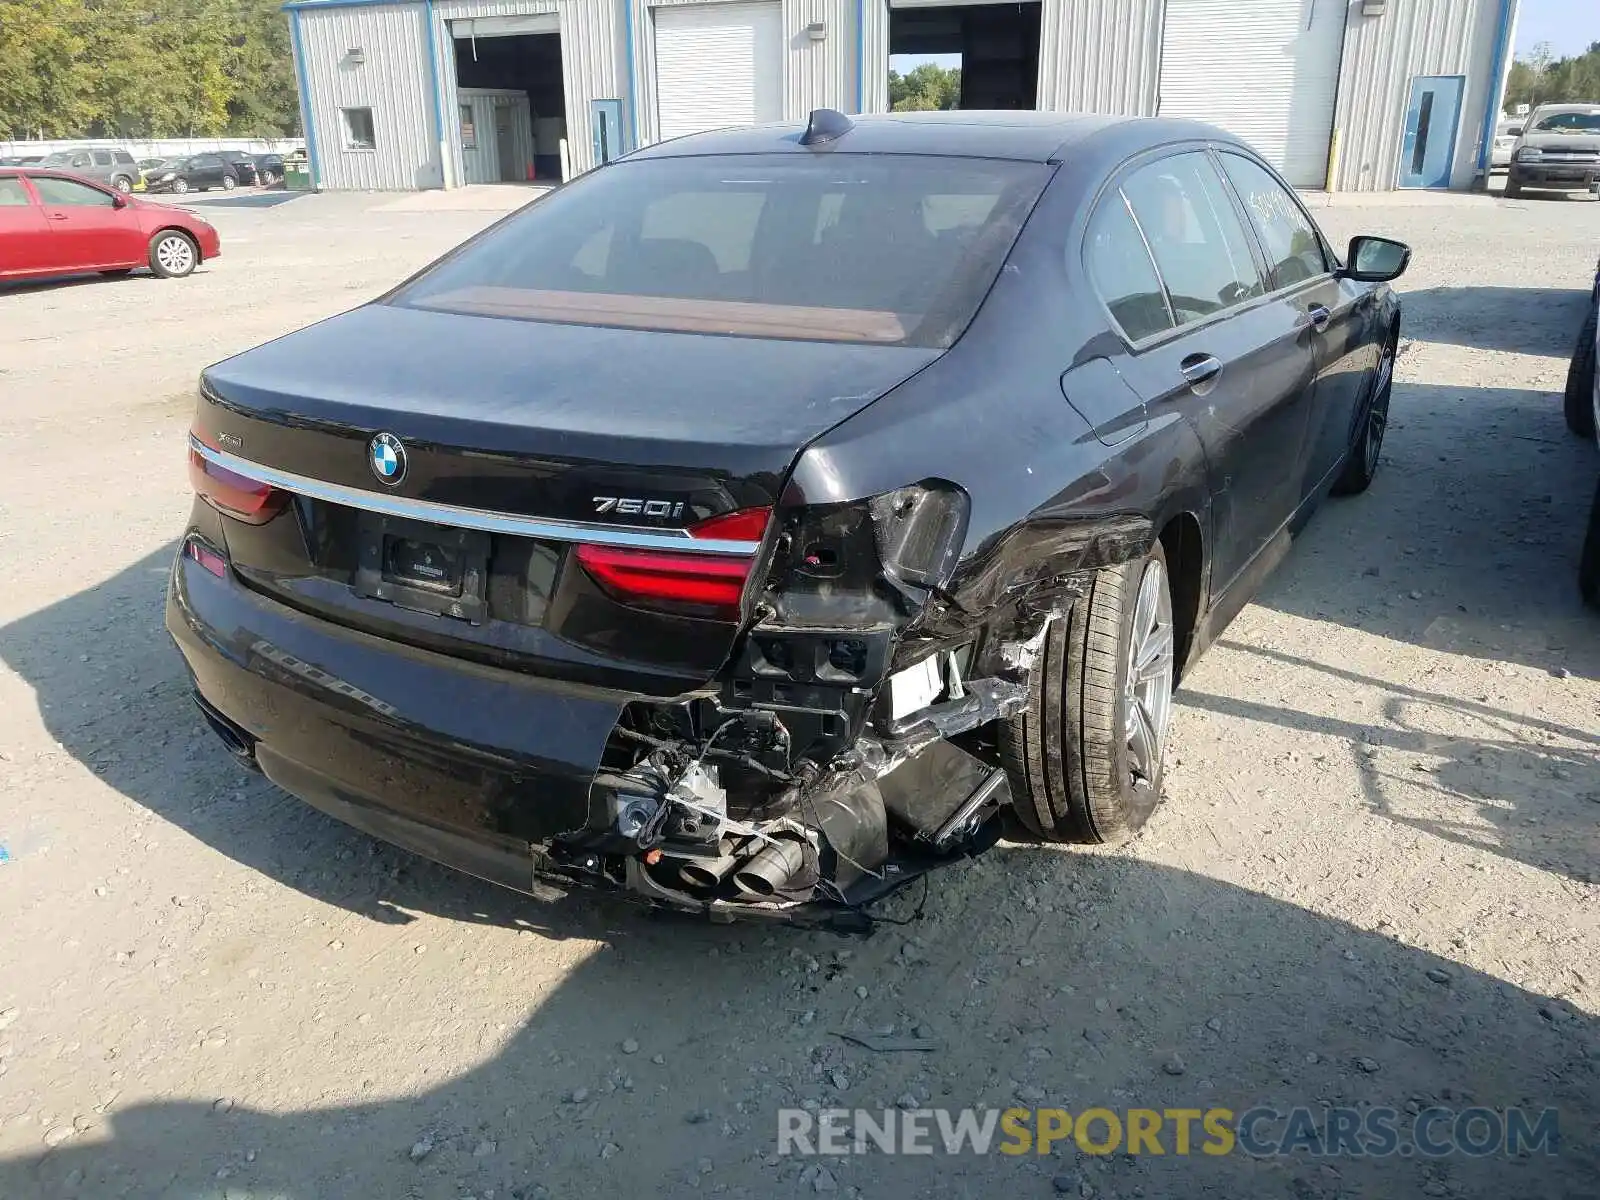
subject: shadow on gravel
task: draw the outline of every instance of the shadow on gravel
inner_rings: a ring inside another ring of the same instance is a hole
[[[828,1164],[839,1196],[859,1185],[867,1198],[1045,1196],[1062,1173],[1079,1195],[1169,1197],[1579,1197],[1593,1194],[1600,1101],[1600,1029],[1589,1014],[1384,936],[1201,875],[1112,854],[1008,848],[934,876],[925,919],[851,944],[816,934],[627,917],[585,898],[549,906],[431,866],[351,832],[235,768],[200,725],[160,619],[170,546],[103,584],[0,629],[0,656],[34,688],[46,724],[68,753],[123,794],[229,857],[307,895],[383,922],[405,922],[417,911],[585,941],[566,977],[507,1035],[484,1063],[406,1097],[277,1112],[255,1110],[247,1089],[222,1113],[196,1075],[197,1099],[115,1107],[56,1149],[0,1162],[0,1197],[322,1198],[393,1197],[427,1200],[701,1196],[717,1187],[753,1200],[821,1192],[801,1161],[774,1159],[778,1109],[811,1103],[889,1107],[908,1093],[932,1106],[1007,1106],[1017,1102],[1124,1108],[1394,1106],[1408,1135],[1408,1108],[1557,1107],[1565,1139],[1557,1156],[1223,1157],[1147,1157],[900,1157]],[[431,1020],[485,1020],[454,1005],[434,1018],[343,1027],[333,1063],[350,1064],[418,1050],[409,1040]],[[927,1026],[940,1054],[873,1054],[834,1038],[832,1030]],[[354,961],[318,976],[320,988],[371,985]],[[325,1081],[341,1099],[360,1093],[359,1079]],[[1376,897],[1375,914],[1414,899]],[[899,897],[887,915],[907,917],[913,899]],[[1569,931],[1528,931],[1562,941]]]
[[[1390,426],[1375,482],[1364,495],[1327,500],[1296,540],[1290,555],[1259,591],[1254,603],[1307,619],[1357,628],[1391,639],[1454,654],[1600,679],[1600,620],[1582,604],[1577,585],[1578,562],[1600,454],[1565,430],[1559,395],[1519,389],[1398,383],[1393,394]]]
[[[1381,726],[1311,714],[1264,702],[1186,690],[1179,695],[1183,706],[1273,724],[1284,729],[1345,739],[1367,803],[1376,814],[1420,831],[1583,882],[1600,882],[1600,736],[1556,721],[1519,716],[1491,705],[1387,682],[1283,652],[1225,640],[1228,649],[1322,675],[1330,691],[1346,684],[1376,688],[1386,694]],[[1391,800],[1391,785],[1424,786],[1452,803],[1455,813],[1445,818],[1416,816]]]
[[[1049,1157],[998,1154],[830,1160],[829,1192],[881,1197],[1051,1196],[1054,1177],[1072,1196],[1171,1198],[1581,1197],[1593,1195],[1600,1100],[1600,1043],[1590,1015],[1383,936],[1191,873],[1115,856],[1006,851],[945,876],[925,923],[853,945],[849,961],[836,959],[837,941],[683,925],[613,935],[549,994],[486,1063],[406,1098],[273,1113],[238,1106],[219,1113],[210,1100],[131,1104],[52,1151],[0,1162],[0,1194],[12,1200],[52,1197],[406,1197],[421,1200],[703,1196],[714,1190],[753,1200],[820,1193],[803,1160],[776,1157],[777,1110],[809,1103],[861,1105],[880,1113],[907,1092],[926,1106],[1010,1107],[1017,1093],[1069,1109],[1310,1107],[1320,1125],[1327,1105],[1393,1107],[1405,1143],[1419,1109],[1557,1109],[1561,1140],[1556,1153],[1356,1156],[1178,1156],[1169,1125],[1162,1157],[1079,1157],[1068,1142]],[[938,1055],[872,1054],[835,1038],[832,1029],[921,1026],[944,1047]],[[383,1033],[347,1036],[341,1053],[384,1054]],[[1284,1126],[1267,1120],[1255,1132],[1274,1141]],[[802,961],[812,950],[825,965],[809,974]],[[1483,1140],[1499,1116],[1476,1126]],[[1452,1117],[1431,1131],[1449,1137]]]
[[[275,190],[237,190],[230,192],[179,195],[166,193],[146,197],[150,202],[181,207],[192,207],[200,209],[249,209],[254,210],[276,208],[313,193],[308,192]]]
[[[1517,288],[1501,286],[1429,287],[1403,293],[1403,336],[1427,342],[1478,349],[1568,357],[1586,312],[1587,291],[1568,288]]]

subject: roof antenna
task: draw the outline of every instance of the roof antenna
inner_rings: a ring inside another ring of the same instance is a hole
[[[836,110],[823,108],[811,111],[807,128],[800,140],[800,145],[811,146],[824,144],[835,140],[854,128],[854,123],[844,114]]]

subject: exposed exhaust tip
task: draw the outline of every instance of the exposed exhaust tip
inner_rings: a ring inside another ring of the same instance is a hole
[[[795,836],[789,836],[768,844],[735,872],[733,878],[735,886],[746,895],[768,899],[790,881],[805,865],[806,842]]]

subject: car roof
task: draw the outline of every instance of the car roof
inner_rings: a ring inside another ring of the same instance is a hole
[[[1539,105],[1530,115],[1567,113],[1572,112],[1588,114],[1600,114],[1600,104],[1578,103],[1553,103]]]
[[[629,155],[629,159],[773,153],[808,153],[828,150],[872,154],[940,155],[1050,162],[1073,146],[1091,139],[1124,142],[1129,154],[1148,145],[1191,139],[1237,142],[1219,129],[1199,123],[1169,119],[1027,111],[982,111],[966,110],[850,116],[853,128],[817,148],[800,145],[807,123],[785,122],[693,134],[645,147]]]

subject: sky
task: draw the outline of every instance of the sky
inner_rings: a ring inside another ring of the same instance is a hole
[[[1555,58],[1572,57],[1584,53],[1590,44],[1600,40],[1600,0],[1521,0],[1515,43],[1516,57],[1523,57],[1539,42],[1549,42]]]

